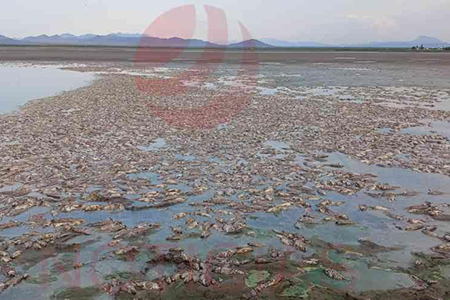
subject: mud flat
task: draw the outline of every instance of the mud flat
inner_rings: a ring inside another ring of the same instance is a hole
[[[257,68],[236,64],[228,64],[194,67],[188,63],[176,62],[164,67],[139,63],[85,61],[77,65],[63,64],[62,69],[98,74],[91,85],[28,103],[14,114],[0,116],[0,297],[7,299],[144,299],[290,299],[446,299],[450,283],[450,147],[448,136],[450,113],[450,89],[443,65],[379,63],[350,61],[300,65],[259,64]]]
[[[262,49],[254,51],[248,51],[237,49],[190,49],[150,48],[82,46],[0,46],[0,61],[75,61],[112,62],[152,62],[159,61],[165,57],[171,57],[171,61],[199,62],[201,61],[235,63],[252,63],[256,60],[260,63],[268,62],[290,64],[325,63],[334,63],[338,62],[363,64],[368,63],[396,64],[405,65],[421,65],[439,67],[450,66],[450,52],[435,52],[431,53],[406,51],[402,49],[388,51],[374,49],[370,51],[339,51],[339,49],[282,49]]]

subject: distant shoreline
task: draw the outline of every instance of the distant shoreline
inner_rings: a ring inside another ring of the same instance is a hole
[[[450,64],[450,51],[430,52],[413,51],[409,49],[346,48],[276,48],[251,50],[252,55],[246,55],[250,53],[245,49],[227,48],[191,48],[187,49],[173,48],[152,48],[93,46],[40,46],[0,46],[0,61],[7,62],[93,62],[125,62],[137,64],[144,63],[151,63],[168,64],[164,59],[168,52],[174,52],[169,64],[179,63],[196,64],[200,63],[221,64],[279,64],[283,65],[314,64],[364,65],[386,64],[393,65],[422,65],[448,68]],[[213,55],[201,55],[206,52]],[[144,61],[139,57],[145,57]],[[136,55],[139,50],[139,56]]]
[[[244,51],[242,50],[264,52],[280,52],[284,51],[301,52],[307,52],[311,51],[318,52],[400,52],[423,53],[441,53],[450,52],[450,50],[438,50],[434,49],[426,50],[413,50],[408,47],[400,48],[402,47],[267,47],[248,48],[240,47],[174,47],[152,46],[115,45],[82,45],[60,44],[23,45],[19,44],[15,45],[11,45],[7,44],[3,45],[0,44],[0,48],[109,48],[140,49],[140,48],[147,49],[170,50],[177,50],[182,49],[186,51],[209,50]]]

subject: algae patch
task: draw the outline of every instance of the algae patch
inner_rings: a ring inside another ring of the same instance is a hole
[[[270,273],[267,271],[263,271],[254,270],[250,271],[248,276],[245,281],[247,287],[252,288],[258,287],[257,286],[258,284],[266,280],[270,277]]]

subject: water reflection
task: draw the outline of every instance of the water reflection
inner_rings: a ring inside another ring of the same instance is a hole
[[[55,67],[18,66],[0,65],[0,113],[9,113],[18,109],[20,105],[24,104],[29,100],[42,98],[52,96],[61,92],[78,88],[88,84],[96,77],[93,74],[62,70]]]

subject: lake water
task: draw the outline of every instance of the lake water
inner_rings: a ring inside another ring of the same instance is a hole
[[[87,85],[94,79],[95,75],[88,73],[83,73],[79,72],[62,70],[55,67],[15,66],[9,65],[0,65],[0,114],[12,112],[19,109],[20,106],[31,100],[52,96],[62,92],[75,89]]]

